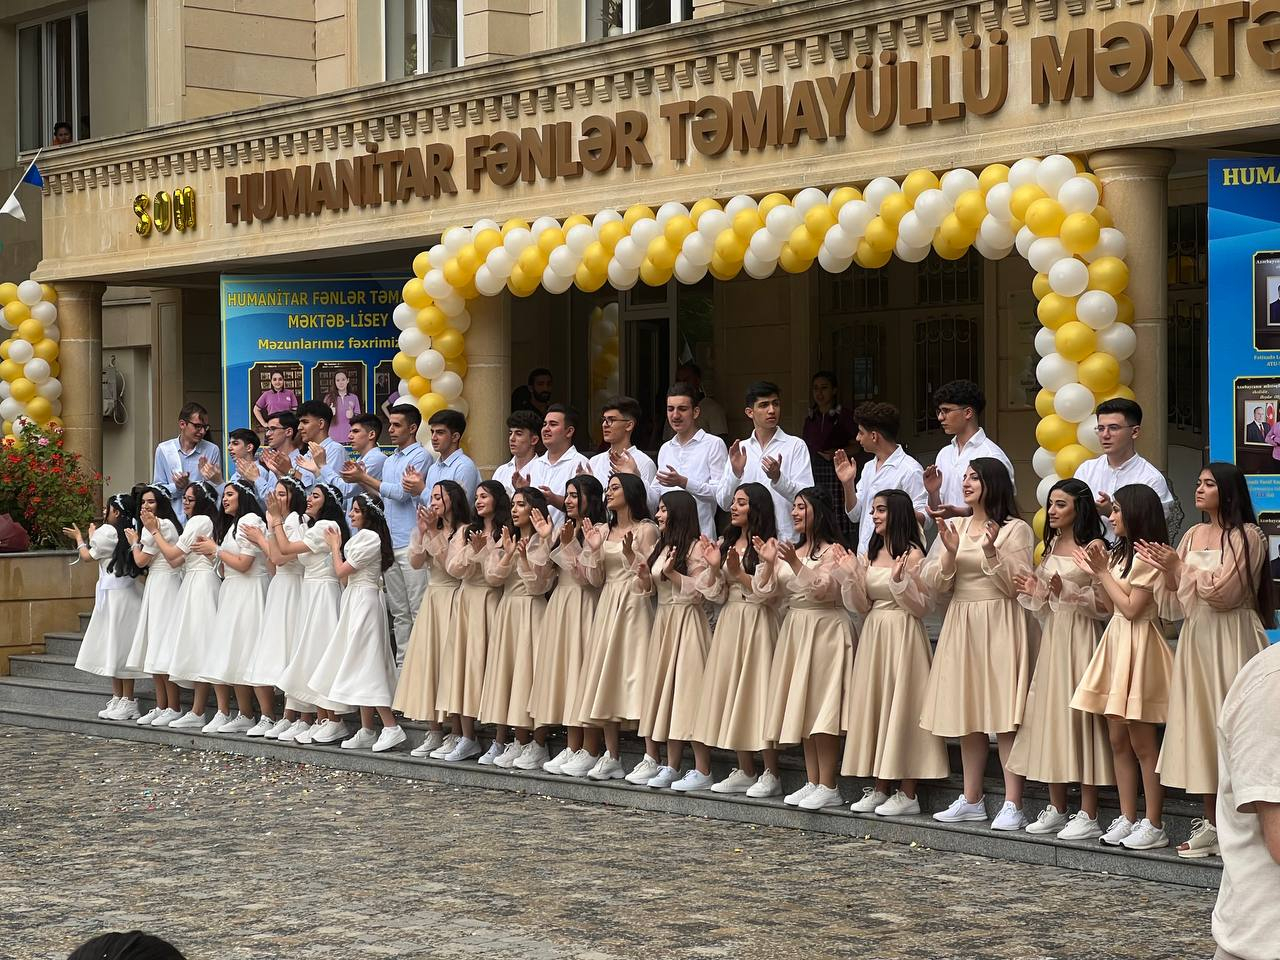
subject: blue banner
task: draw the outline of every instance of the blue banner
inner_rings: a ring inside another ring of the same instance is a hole
[[[318,398],[335,410],[330,437],[347,444],[350,419],[370,410],[386,418],[385,409],[394,399],[399,380],[392,371],[392,359],[398,350],[399,333],[392,321],[392,312],[399,302],[406,276],[389,274],[330,277],[317,275],[276,277],[223,275],[220,286],[223,369],[223,420],[226,432],[246,426],[262,436],[266,418],[273,412],[296,409],[301,402]]]

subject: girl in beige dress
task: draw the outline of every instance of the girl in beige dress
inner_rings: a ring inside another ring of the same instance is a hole
[[[456,609],[460,581],[447,570],[449,548],[455,534],[471,522],[471,508],[464,489],[453,480],[444,480],[433,485],[429,505],[418,505],[416,526],[409,543],[409,562],[414,569],[429,568],[429,580],[413,625],[396,689],[393,708],[404,716],[428,723],[428,731],[422,743],[411,751],[411,756],[441,758],[454,750],[460,735],[456,730],[445,737],[442,730],[443,712],[438,709],[441,661]]]
[[[1110,517],[1118,540],[1109,555],[1097,543],[1076,550],[1076,562],[1093,574],[1105,594],[1104,601],[1113,613],[1093,657],[1072,698],[1071,708],[1106,717],[1121,811],[1101,839],[1104,844],[1142,850],[1165,846],[1169,843],[1161,825],[1163,790],[1156,768],[1159,754],[1157,726],[1167,720],[1173,656],[1160,630],[1155,592],[1161,571],[1137,554],[1136,543],[1168,543],[1167,526],[1162,506],[1156,494],[1146,485],[1130,484],[1113,492]],[[1146,798],[1146,818],[1137,823],[1139,778]]]
[[[837,784],[839,761],[839,736],[843,726],[842,703],[843,684],[855,642],[852,624],[842,604],[839,584],[833,575],[843,539],[835,512],[824,493],[813,487],[802,490],[793,500],[792,519],[800,541],[796,544],[772,541],[759,551],[767,574],[776,570],[791,602],[781,627],[772,666],[763,738],[781,745],[800,742],[803,746],[807,783],[784,798],[784,802],[810,811],[843,803]]]
[[[1022,722],[1031,669],[1030,624],[1025,610],[1018,604],[1015,578],[1030,571],[1033,557],[1033,532],[1017,515],[1011,480],[1005,465],[992,458],[974,458],[962,479],[962,496],[972,515],[939,523],[939,535],[922,570],[922,579],[934,594],[951,593],[927,686],[919,725],[938,736],[960,738],[965,791],[946,810],[933,814],[942,823],[987,820],[982,783],[989,752],[988,734],[995,733],[1004,776],[1005,802],[990,825],[996,830],[1021,830],[1027,823],[1021,811],[1023,779],[1006,766],[1017,728]]]
[[[539,726],[566,726],[567,744],[560,754],[542,764],[545,772],[583,778],[598,761],[603,746],[599,727],[585,727],[580,721],[584,669],[589,657],[588,644],[603,571],[584,568],[580,562],[583,541],[582,526],[587,520],[600,525],[608,524],[603,501],[603,487],[591,474],[581,474],[567,480],[564,492],[565,521],[558,531],[554,529],[548,512],[534,510],[533,521],[538,537],[527,552],[528,561],[536,568],[552,567],[557,579],[543,618],[544,627],[537,647],[529,710]]]
[[[659,534],[649,515],[645,485],[639,476],[625,473],[611,475],[604,492],[609,518],[607,528],[583,520],[584,547],[580,561],[584,568],[598,571],[603,585],[594,615],[590,642],[590,658],[584,671],[579,721],[603,727],[606,750],[587,775],[594,780],[620,779],[626,775],[619,759],[620,727],[623,722],[638,722],[642,712],[644,667],[652,633],[653,603],[633,589],[635,558],[650,555]],[[656,744],[646,739],[646,754],[631,773],[647,782],[659,767]]]
[[[661,495],[656,514],[660,535],[651,553],[637,561],[635,590],[645,596],[657,596],[657,609],[645,668],[643,698],[639,731],[646,739],[666,744],[666,763],[645,783],[654,789],[670,788],[678,792],[707,789],[712,785],[709,748],[697,739],[695,727],[711,634],[699,582],[705,582],[706,563],[702,556],[697,502],[686,490],[673,490]],[[685,744],[691,742],[696,767],[680,776]]]
[[[497,549],[490,552],[485,575],[490,585],[504,588],[493,622],[481,695],[479,720],[495,726],[495,740],[505,748],[494,760],[494,766],[504,769],[536,770],[549,758],[545,745],[546,727],[536,725],[529,708],[536,655],[547,605],[545,595],[556,578],[553,565],[533,566],[526,553],[538,540],[532,518],[533,510],[547,511],[546,497],[535,487],[517,488],[512,498],[512,528],[504,530]],[[511,727],[515,727],[515,739],[509,737]]]
[[[778,764],[779,750],[763,736],[771,667],[781,619],[778,610],[782,600],[777,571],[765,571],[758,550],[778,536],[772,495],[762,483],[744,483],[737,488],[729,509],[729,526],[720,542],[702,541],[703,558],[707,568],[700,585],[711,601],[724,603],[719,612],[704,674],[704,685],[695,727],[695,739],[709,745],[737,752],[737,767],[725,778],[711,786],[712,792],[762,798],[781,794]],[[764,770],[757,780],[754,752],[762,752]]]
[[[842,770],[846,776],[875,777],[875,786],[864,788],[863,797],[852,805],[853,812],[895,816],[921,813],[915,787],[919,779],[942,779],[949,773],[945,742],[918,725],[931,661],[931,648],[921,619],[932,606],[919,574],[925,553],[911,496],[895,488],[874,495],[871,513],[874,531],[865,557],[841,550],[836,576],[841,581],[843,605],[863,618],[845,701],[846,739]],[[894,781],[901,781],[900,788],[889,794]]]
[[[1047,528],[1043,558],[1035,572],[1016,577],[1020,603],[1040,619],[1041,639],[1024,715],[1007,766],[1018,774],[1049,785],[1050,803],[1026,829],[1030,834],[1055,834],[1062,840],[1096,839],[1104,833],[1098,823],[1098,786],[1115,783],[1106,725],[1101,717],[1070,708],[1070,700],[1095,651],[1108,612],[1089,572],[1078,567],[1073,559],[1076,548],[1096,543],[1103,548],[1104,531],[1091,489],[1079,479],[1065,479],[1053,484],[1046,501]],[[1069,783],[1081,783],[1081,808],[1069,821],[1067,813]]]
[[[1196,484],[1195,504],[1209,519],[1186,532],[1176,552],[1164,545],[1138,543],[1139,554],[1162,571],[1161,612],[1168,619],[1184,619],[1174,657],[1168,719],[1158,769],[1162,785],[1202,795],[1204,817],[1194,822],[1190,838],[1176,849],[1180,857],[1196,859],[1218,854],[1216,823],[1217,767],[1217,718],[1228,690],[1243,664],[1269,645],[1264,630],[1276,624],[1266,537],[1258,526],[1246,481],[1236,465],[1212,462],[1201,473]]]
[[[474,498],[474,513],[471,523],[457,531],[449,546],[446,563],[449,574],[461,581],[453,619],[441,662],[441,680],[437,706],[450,716],[451,730],[461,735],[453,749],[441,759],[456,762],[479,756],[479,763],[489,765],[506,748],[495,740],[482,755],[474,729],[480,708],[489,637],[502,590],[491,585],[485,577],[485,566],[489,555],[511,522],[510,500],[501,482],[489,480],[479,483]]]

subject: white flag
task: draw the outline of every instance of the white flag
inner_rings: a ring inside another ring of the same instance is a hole
[[[7,214],[21,221],[26,222],[25,214],[16,195],[17,186],[0,209],[0,214]]]

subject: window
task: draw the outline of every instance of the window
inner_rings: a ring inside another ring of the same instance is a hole
[[[462,16],[462,0],[384,0],[384,21],[385,79],[390,80],[449,69],[459,65],[462,57],[461,34]]]
[[[90,134],[90,108],[88,54],[88,15],[82,12],[22,27],[18,30],[18,88],[19,150],[24,151],[34,150],[52,143],[55,124],[64,122],[70,125],[72,140],[86,139]]]
[[[940,430],[932,400],[934,392],[940,385],[956,379],[968,379],[981,384],[981,316],[977,310],[958,313],[931,314],[916,320],[914,334],[915,397],[913,426],[918,435]]]
[[[584,40],[592,40],[693,19],[692,0],[584,0]]]
[[[983,298],[983,287],[984,259],[972,248],[960,260],[946,261],[933,252],[917,267],[916,302],[918,306],[943,306],[951,304],[981,302]]]

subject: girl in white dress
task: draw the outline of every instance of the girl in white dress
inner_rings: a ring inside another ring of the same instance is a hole
[[[215,487],[207,481],[189,483],[183,495],[183,512],[187,519],[176,543],[170,544],[159,529],[153,532],[157,547],[169,562],[183,565],[183,580],[177,600],[170,659],[164,672],[180,687],[194,688],[192,710],[170,723],[171,728],[199,728],[204,726],[210,684],[202,680],[205,652],[211,631],[217,628],[217,600],[221,582],[211,555],[195,549],[198,544],[213,544],[213,518],[217,512],[218,495]]]
[[[354,532],[344,546],[340,532],[332,528],[325,533],[336,575],[345,582],[338,621],[324,654],[307,684],[328,700],[359,705],[361,729],[340,745],[345,749],[372,748],[373,752],[389,751],[407,739],[391,708],[396,682],[396,666],[389,635],[387,610],[382,584],[383,572],[396,562],[381,500],[366,492],[355,497],[349,515]],[[380,734],[374,728],[375,711],[384,726]]]
[[[287,544],[301,543],[304,530],[302,518],[306,510],[306,494],[301,482],[286,475],[278,481],[266,503],[269,532],[254,526],[246,527],[245,536],[268,560],[272,573],[265,597],[260,632],[245,676],[253,686],[262,719],[246,736],[276,739],[298,720],[298,711],[286,710],[284,716],[269,725],[264,722],[275,715],[275,693],[296,641],[297,622],[301,614],[300,599],[302,592],[303,567],[296,554],[286,555],[276,547],[277,536]]]
[[[98,562],[99,571],[94,609],[75,664],[79,670],[111,678],[113,695],[98,717],[113,720],[137,720],[139,712],[134,692],[134,681],[143,676],[142,672],[128,669],[126,663],[139,617],[142,593],[137,580],[140,571],[132,558],[132,552],[123,533],[132,521],[133,505],[131,496],[115,495],[108,501],[102,526],[90,524],[88,544],[76,525],[64,529],[64,534],[73,537],[81,560]]]
[[[255,728],[253,691],[248,679],[248,669],[260,634],[268,578],[266,562],[261,551],[247,535],[250,528],[265,529],[265,520],[254,490],[245,480],[235,479],[225,485],[214,529],[215,549],[211,541],[196,545],[196,551],[209,553],[223,567],[224,579],[219,595],[217,621],[210,632],[204,678],[214,683],[218,712],[202,732],[231,734],[247,732]],[[231,697],[233,690],[239,711],[237,716],[231,715]],[[270,722],[262,731],[275,724],[268,715]]]
[[[350,535],[343,507],[342,494],[332,485],[320,483],[312,487],[307,498],[302,538],[298,541],[288,540],[282,527],[271,529],[275,548],[280,555],[298,557],[303,569],[299,609],[288,659],[278,684],[286,695],[286,714],[297,717],[291,727],[279,735],[280,742],[306,744],[314,742],[329,743],[346,738],[349,732],[341,716],[350,712],[350,706],[329,701],[318,703],[306,685],[337,626],[341,597],[341,587],[332,562],[326,537],[335,530],[343,544]]]
[[[176,557],[176,564],[161,553],[156,537],[157,532],[169,543],[175,543],[183,529],[164,488],[147,484],[139,490],[141,536],[133,528],[126,531],[135,564],[147,572],[139,620],[128,658],[129,668],[152,674],[157,705],[137,721],[139,725],[166,726],[181,716],[178,686],[163,672],[171,655],[170,647],[182,579],[182,556]]]

